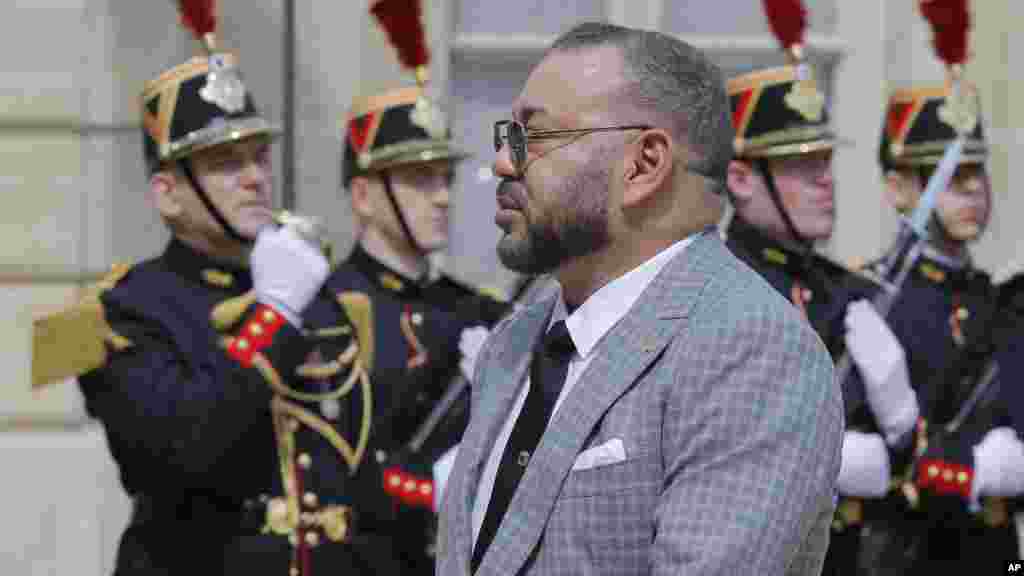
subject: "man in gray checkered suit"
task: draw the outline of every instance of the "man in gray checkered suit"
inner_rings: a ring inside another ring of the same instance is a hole
[[[818,575],[828,540],[844,424],[839,388],[833,383],[833,367],[824,346],[791,305],[725,248],[714,229],[724,209],[719,187],[731,154],[732,128],[721,72],[693,47],[664,35],[603,24],[582,24],[558,39],[532,72],[513,109],[513,118],[495,125],[498,225],[504,232],[497,249],[505,266],[526,273],[554,273],[553,289],[499,323],[477,356],[470,419],[443,499],[437,574],[486,576],[575,574]]]

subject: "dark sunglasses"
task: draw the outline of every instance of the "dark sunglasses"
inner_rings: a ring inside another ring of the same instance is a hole
[[[538,141],[560,139],[570,137],[581,137],[590,133],[631,130],[648,130],[654,127],[647,125],[632,125],[574,129],[550,130],[528,130],[521,122],[514,120],[503,120],[494,123],[494,143],[496,152],[500,151],[507,141],[509,146],[513,165],[517,174],[521,175],[525,169],[527,161],[527,147],[530,140]]]

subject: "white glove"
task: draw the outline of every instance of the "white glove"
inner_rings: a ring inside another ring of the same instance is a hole
[[[489,330],[481,326],[475,326],[464,329],[460,335],[459,348],[461,355],[459,366],[463,376],[465,377],[467,381],[472,382],[477,357],[485,341],[489,334]]]
[[[890,462],[886,444],[880,435],[863,433],[847,429],[844,433],[841,455],[841,466],[837,484],[838,490],[842,495],[866,498],[881,498],[887,493],[890,481]]]
[[[444,453],[432,466],[432,475],[434,490],[434,511],[439,513],[443,500],[443,496],[447,481],[453,468],[454,462],[458,453],[459,445],[457,444]]]
[[[978,444],[972,448],[974,459],[974,482],[972,486],[971,502],[975,504],[980,496],[1012,497],[1024,494],[1024,443],[1012,428],[1000,427],[989,431]]]
[[[302,313],[319,291],[329,273],[329,265],[320,248],[302,237],[297,230],[290,226],[280,227],[269,226],[262,229],[257,238],[250,259],[256,300],[279,311],[294,327],[300,328]]]
[[[864,381],[867,402],[888,443],[893,443],[914,426],[920,413],[916,396],[910,385],[904,349],[884,320],[867,300],[859,300],[848,305],[845,318],[846,331],[845,338],[846,346]]]

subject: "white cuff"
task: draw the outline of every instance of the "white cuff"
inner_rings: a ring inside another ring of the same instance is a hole
[[[890,465],[887,447],[881,436],[877,434],[867,434],[847,429],[843,439],[840,471],[837,483],[838,490],[842,495],[870,498],[883,497],[888,491],[890,479]]]
[[[1012,497],[1024,494],[1024,444],[1012,428],[1000,427],[992,430],[972,449],[974,457],[974,481],[971,498],[975,502],[979,496]]]

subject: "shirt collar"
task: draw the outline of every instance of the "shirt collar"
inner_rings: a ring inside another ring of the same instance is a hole
[[[595,292],[574,311],[569,315],[563,298],[560,293],[553,312],[549,326],[560,320],[565,320],[568,331],[577,350],[578,358],[586,358],[597,345],[603,337],[629,310],[647,287],[671,259],[680,253],[705,231],[688,236],[665,249],[624,275],[610,282]]]

